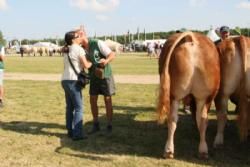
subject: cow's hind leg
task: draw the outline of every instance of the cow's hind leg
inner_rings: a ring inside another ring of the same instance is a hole
[[[214,148],[216,148],[222,145],[223,145],[224,141],[224,131],[227,120],[227,109],[228,101],[228,97],[221,97],[217,96],[215,100],[215,104],[217,112],[217,133],[213,144]]]
[[[196,119],[197,125],[200,135],[199,152],[199,157],[203,159],[207,159],[208,157],[208,149],[206,139],[206,132],[208,120],[208,111],[210,107],[211,103],[212,102],[208,102],[204,99],[205,100],[197,100],[196,98],[196,108],[197,106],[196,115]]]
[[[171,100],[171,104],[170,111],[168,117],[168,138],[165,147],[164,158],[174,158],[174,135],[177,125],[178,117],[178,113],[179,101],[173,100]]]

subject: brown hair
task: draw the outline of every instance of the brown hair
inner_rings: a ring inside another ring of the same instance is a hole
[[[70,31],[65,34],[64,42],[65,40],[65,45],[70,45],[74,42],[72,41],[75,37],[76,39],[76,32],[74,31]]]

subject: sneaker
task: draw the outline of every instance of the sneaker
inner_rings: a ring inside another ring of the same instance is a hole
[[[95,123],[94,123],[92,128],[91,131],[88,132],[88,134],[93,134],[100,131],[100,129],[99,122]]]
[[[112,125],[108,125],[106,128],[106,130],[99,133],[98,132],[98,136],[103,136],[108,137],[112,136]]]
[[[76,136],[72,137],[72,140],[75,141],[88,139],[89,138],[85,135],[83,136]]]
[[[111,133],[112,131],[112,125],[108,125],[106,131],[107,133]]]
[[[72,131],[68,131],[67,135],[70,139],[71,137],[72,139],[73,135]]]
[[[108,137],[112,136],[112,125],[109,125],[107,126],[105,132],[101,135]]]

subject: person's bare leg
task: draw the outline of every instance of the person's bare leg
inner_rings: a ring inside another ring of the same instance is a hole
[[[108,131],[112,131],[112,123],[113,113],[112,98],[111,96],[104,96],[105,105],[106,109],[106,113],[108,125],[107,128]]]
[[[98,117],[98,108],[97,104],[98,96],[92,96],[91,94],[90,98],[91,110],[93,118],[93,126],[91,131],[87,133],[92,134],[96,132],[100,131],[100,129]]]
[[[95,96],[91,95],[90,98],[91,110],[93,118],[94,123],[95,122],[98,122],[98,108],[97,104],[98,96]]]

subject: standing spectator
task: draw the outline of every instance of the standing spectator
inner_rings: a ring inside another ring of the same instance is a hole
[[[90,99],[91,108],[93,119],[93,125],[92,130],[88,133],[91,134],[95,133],[99,131],[100,131],[100,127],[99,123],[98,114],[99,112],[97,103],[99,95],[103,95],[106,109],[107,123],[106,131],[109,135],[112,131],[112,122],[113,114],[112,97],[115,93],[115,85],[112,73],[112,71],[110,63],[115,57],[115,53],[110,50],[110,49],[103,41],[95,39],[88,39],[85,31],[83,28],[78,31],[79,36],[80,34],[82,38],[82,44],[88,53],[88,59],[92,62],[92,66],[89,71],[90,77],[90,91],[89,89]]]
[[[68,136],[72,138],[74,140],[81,140],[87,138],[84,134],[82,129],[83,123],[83,113],[82,94],[82,90],[81,85],[77,84],[77,80],[78,78],[72,66],[73,65],[75,69],[78,73],[84,68],[88,68],[93,64],[87,60],[85,56],[86,54],[82,47],[80,46],[81,40],[78,35],[73,31],[71,31],[65,34],[65,42],[67,46],[66,47],[68,48],[68,52],[64,53],[64,70],[61,83],[65,93],[66,107],[66,127],[68,132]]]
[[[154,56],[155,58],[156,56],[155,51],[155,47],[153,42],[149,42],[151,43],[148,43],[147,47],[148,45],[147,49],[148,51],[148,55],[150,58]]]
[[[21,45],[20,49],[20,53],[22,58],[24,55],[24,49]]]
[[[3,101],[4,89],[3,84],[4,68],[4,64],[5,50],[3,46],[1,44],[0,47],[0,107],[3,107]]]
[[[222,26],[220,29],[220,35],[222,40],[224,40],[228,38],[230,34],[230,30],[229,27],[225,26]]]
[[[230,30],[228,26],[223,26],[219,29],[220,37],[221,39],[218,40],[214,42],[216,45],[220,43],[222,41],[228,38],[230,34]]]
[[[157,43],[155,43],[155,50],[157,58],[161,57],[160,56],[161,50],[161,46],[160,41],[157,41]]]

